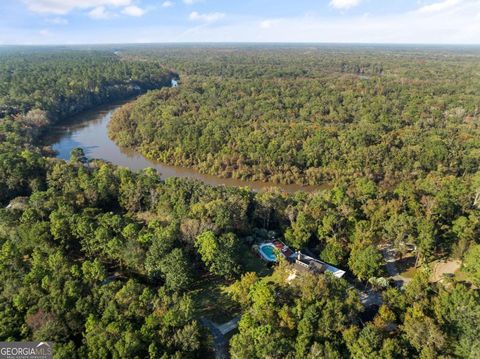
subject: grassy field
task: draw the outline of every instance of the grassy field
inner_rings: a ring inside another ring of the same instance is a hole
[[[196,306],[199,317],[205,317],[215,322],[220,324],[225,322],[240,314],[240,307],[233,301],[228,293],[228,288],[233,283],[212,275],[206,275],[197,282],[195,288],[190,292],[193,298]],[[246,249],[242,254],[242,262],[245,272],[256,272],[258,276],[266,276],[272,274],[272,269],[266,265],[266,263],[256,256],[250,250]]]
[[[243,266],[246,272],[255,272],[260,277],[270,275],[273,271],[271,267],[269,266],[255,254],[249,250],[245,250],[242,256]]]
[[[401,276],[408,279],[412,279],[417,271],[418,271],[418,269],[415,265],[415,257],[412,255],[410,255],[396,262],[396,264]]]
[[[197,312],[199,317],[205,317],[217,323],[224,323],[240,313],[240,308],[230,297],[227,292],[227,289],[230,283],[226,282],[221,278],[209,275],[202,278],[197,284],[195,288],[190,292],[196,305]]]
[[[460,269],[455,272],[455,277],[454,277],[457,282],[462,282],[471,283],[471,280],[469,276],[464,272]]]

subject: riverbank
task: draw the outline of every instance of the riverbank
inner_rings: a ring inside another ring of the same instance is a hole
[[[71,150],[78,147],[83,148],[87,157],[101,159],[116,165],[128,168],[135,171],[147,168],[155,168],[163,180],[172,177],[191,178],[212,186],[247,187],[255,191],[263,191],[273,187],[289,193],[293,193],[298,191],[313,192],[327,187],[328,186],[304,186],[295,184],[285,185],[268,182],[252,181],[245,181],[229,178],[223,178],[212,175],[203,174],[194,169],[186,167],[169,165],[148,159],[132,150],[119,147],[108,135],[108,124],[114,111],[133,99],[125,100],[106,105],[100,106],[71,117],[51,126],[48,132],[43,138],[43,145],[50,146],[57,153],[57,157],[65,160],[69,160]]]

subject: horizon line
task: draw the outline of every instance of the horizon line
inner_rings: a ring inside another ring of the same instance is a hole
[[[226,45],[250,45],[254,44],[267,45],[271,44],[272,45],[349,45],[386,46],[384,45],[395,46],[450,46],[459,47],[463,46],[470,47],[480,47],[480,43],[419,43],[397,42],[321,42],[299,41],[287,41],[283,42],[271,41],[175,41],[169,42],[116,42],[94,43],[62,43],[50,44],[46,43],[42,44],[14,43],[0,43],[0,47],[10,47],[14,46],[23,47],[47,47],[64,46],[68,47],[81,46],[97,46],[120,45],[128,46],[143,45]]]

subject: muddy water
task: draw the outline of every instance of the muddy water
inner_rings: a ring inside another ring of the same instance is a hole
[[[133,170],[138,170],[150,167],[155,168],[163,179],[171,177],[182,177],[195,179],[209,185],[220,185],[240,187],[249,187],[255,191],[260,191],[270,187],[277,187],[290,193],[300,190],[310,192],[320,189],[324,186],[281,185],[272,183],[255,181],[245,181],[234,179],[221,178],[216,176],[202,174],[195,170],[190,168],[169,165],[149,160],[136,152],[118,147],[108,136],[107,125],[114,110],[126,102],[122,102],[98,107],[94,109],[72,117],[51,128],[43,140],[46,145],[51,145],[57,153],[57,157],[63,159],[69,159],[71,150],[77,147],[83,148],[87,157],[101,159],[117,165],[129,168]]]

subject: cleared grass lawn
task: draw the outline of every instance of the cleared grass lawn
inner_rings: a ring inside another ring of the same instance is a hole
[[[273,271],[272,267],[267,265],[267,263],[258,257],[253,253],[249,250],[245,250],[242,254],[242,262],[245,272],[255,272],[260,277],[271,275]]]
[[[193,289],[190,293],[196,306],[197,312],[199,317],[205,317],[216,323],[221,324],[228,321],[241,313],[240,308],[237,303],[233,301],[228,293],[229,286],[233,283],[212,275],[205,275],[198,281]],[[263,277],[269,275],[274,271],[268,265],[249,250],[245,249],[242,253],[242,264],[245,272],[255,272],[259,277]]]
[[[455,272],[454,277],[457,282],[462,282],[471,283],[471,281],[469,275],[461,270],[462,269],[460,269]]]
[[[240,307],[232,300],[227,291],[228,287],[231,283],[226,282],[222,279],[211,275],[203,277],[197,284],[194,289],[190,293],[194,301],[197,311],[199,317],[205,317],[217,323],[224,323],[240,313]]]
[[[418,269],[415,265],[415,257],[411,255],[410,255],[396,261],[395,264],[399,273],[399,276],[409,280],[413,278]]]
[[[414,267],[410,267],[405,271],[400,273],[400,276],[405,277],[403,278],[413,279],[418,270],[419,269],[413,266]]]

